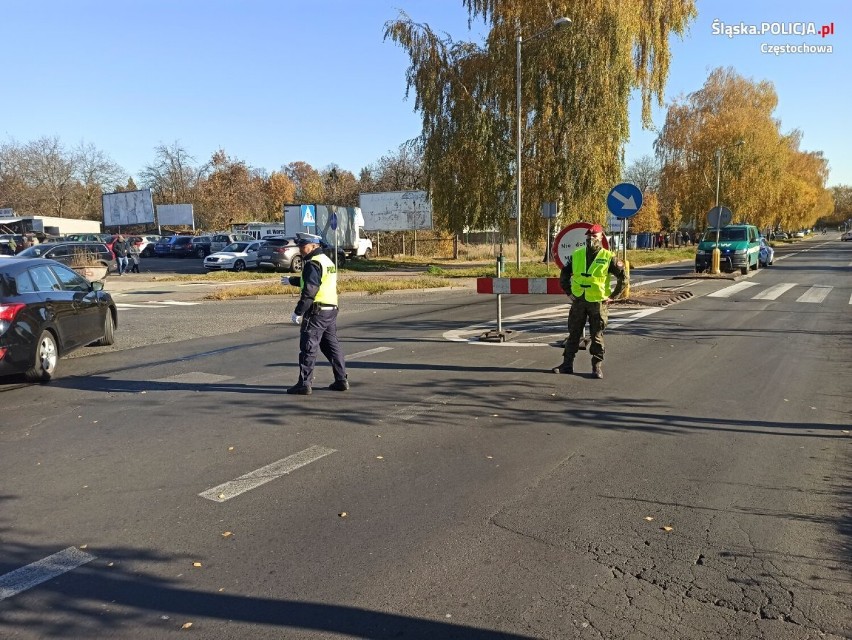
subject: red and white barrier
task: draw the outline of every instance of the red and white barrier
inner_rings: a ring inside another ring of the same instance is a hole
[[[548,277],[546,278],[477,278],[477,293],[498,294],[549,294],[566,295],[560,285],[558,277]]]

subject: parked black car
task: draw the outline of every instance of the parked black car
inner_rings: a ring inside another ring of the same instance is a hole
[[[102,290],[103,282],[90,282],[66,266],[52,260],[38,258],[0,257],[0,376],[22,374],[30,382],[46,382],[55,376],[59,358],[76,349],[95,342],[100,345],[113,345],[117,318],[116,307],[109,293]]]
[[[170,253],[170,257],[185,257],[194,255],[193,244],[194,236],[173,236],[172,240],[169,245]]]
[[[19,253],[19,257],[34,258],[44,258],[51,259],[66,265],[73,265],[83,256],[88,260],[94,258],[110,271],[115,271],[117,267],[116,261],[112,252],[106,244],[97,242],[50,242],[32,246]]]
[[[212,236],[206,235],[201,236],[196,236],[192,237],[191,248],[191,254],[202,259],[211,254],[212,252],[211,248]]]

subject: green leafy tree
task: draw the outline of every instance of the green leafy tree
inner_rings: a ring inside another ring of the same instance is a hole
[[[506,231],[512,224],[508,219],[516,184],[515,157],[516,142],[515,70],[517,36],[522,36],[521,119],[523,126],[522,171],[523,212],[537,211],[542,202],[563,201],[563,223],[579,219],[604,219],[606,193],[621,175],[621,150],[628,136],[628,99],[634,88],[641,92],[644,122],[650,125],[650,107],[654,97],[660,105],[670,60],[669,35],[682,34],[696,13],[694,0],[589,0],[582,2],[464,0],[471,22],[479,19],[491,28],[482,45],[439,36],[427,25],[415,23],[405,14],[386,24],[385,36],[406,49],[411,62],[407,75],[407,90],[416,92],[415,108],[422,116],[423,169],[426,186],[430,191],[436,225],[457,233],[465,227],[485,228],[501,224]],[[525,238],[541,237],[544,223],[539,215],[521,215]],[[571,17],[572,25],[539,38],[561,14]]]

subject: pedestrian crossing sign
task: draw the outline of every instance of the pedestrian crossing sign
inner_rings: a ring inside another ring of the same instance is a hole
[[[314,205],[301,205],[302,225],[307,227],[310,226],[315,226],[316,222],[316,218]]]

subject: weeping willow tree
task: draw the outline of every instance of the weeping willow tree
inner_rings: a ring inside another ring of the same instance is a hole
[[[415,91],[415,110],[422,114],[423,167],[436,222],[449,231],[460,232],[464,227],[509,229],[516,183],[516,56],[518,35],[522,38],[521,110],[522,134],[522,232],[525,238],[540,238],[544,223],[537,213],[542,202],[561,201],[563,223],[581,219],[603,221],[607,193],[620,179],[624,144],[629,134],[628,100],[633,89],[641,92],[643,124],[649,124],[652,100],[661,105],[670,60],[669,35],[683,33],[696,12],[694,0],[514,0],[463,0],[471,24],[480,19],[490,30],[482,44],[454,40],[447,35],[438,36],[428,25],[415,23],[404,13],[386,25],[385,36],[403,47],[409,55],[406,96]],[[572,24],[550,31],[555,19],[569,17]]]

